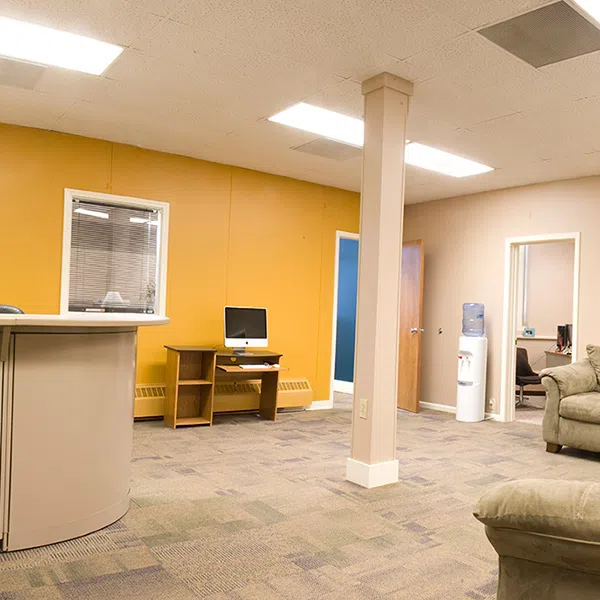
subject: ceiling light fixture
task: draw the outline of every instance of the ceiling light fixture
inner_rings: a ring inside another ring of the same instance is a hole
[[[405,162],[410,165],[437,172],[458,178],[470,176],[485,173],[494,170],[493,168],[483,164],[416,142],[413,142],[407,145],[405,155]]]
[[[301,102],[272,116],[267,120],[310,132],[326,138],[362,148],[364,141],[364,124],[362,120],[309,104]]]
[[[65,68],[95,75],[100,75],[123,51],[122,47],[83,36],[21,21],[0,17],[0,55],[6,57],[34,63]]]
[[[596,0],[574,0],[575,3],[584,11],[595,20],[597,24],[600,24],[600,3]]]
[[[270,121],[289,126],[327,138],[358,147],[364,147],[364,122],[360,119],[355,118],[309,104],[301,102],[269,118]],[[405,163],[455,177],[464,177],[492,171],[492,167],[425,145],[407,140]]]
[[[107,219],[109,218],[109,214],[97,211],[80,208],[77,208],[73,211],[77,213],[100,218]]]

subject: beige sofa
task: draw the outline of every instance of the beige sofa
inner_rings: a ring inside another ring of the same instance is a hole
[[[474,512],[475,517],[484,524],[487,536],[499,555],[499,569],[498,600],[598,600],[600,596],[600,484],[557,480],[525,480],[506,483],[492,489],[481,498]]]
[[[592,451],[600,452],[600,346],[587,346],[588,358],[570,365],[547,369],[541,371],[542,383],[546,391],[546,404],[543,425],[543,439],[547,442],[547,452],[559,452],[564,445]]]

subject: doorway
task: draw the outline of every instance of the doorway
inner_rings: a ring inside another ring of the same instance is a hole
[[[331,372],[330,393],[329,400],[324,408],[330,408],[344,404],[350,407],[353,393],[357,298],[359,239],[358,234],[337,231],[336,236]],[[397,407],[413,412],[419,412],[421,359],[423,293],[424,281],[424,245],[422,239],[403,243],[399,345],[400,347],[400,359],[398,371],[399,385]]]
[[[503,323],[500,410],[500,421],[519,421],[542,424],[545,395],[538,373],[545,368],[576,361],[578,332],[580,237],[579,233],[567,233],[506,239],[504,307]],[[562,339],[557,339],[560,330]]]

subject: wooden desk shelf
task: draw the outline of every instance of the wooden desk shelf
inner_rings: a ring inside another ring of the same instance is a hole
[[[164,419],[165,425],[174,428],[179,426],[202,425],[212,426],[216,356],[216,349],[201,347],[174,346],[167,346],[166,389],[165,414]]]
[[[191,346],[167,346],[166,393],[164,421],[166,426],[174,428],[181,426],[206,425],[212,426],[214,405],[214,390],[217,371],[223,376],[231,378],[235,381],[246,381],[250,379],[261,379],[261,388],[258,412],[262,418],[276,421],[279,372],[287,368],[275,366],[283,355],[266,351],[259,351],[239,355],[225,351],[218,351],[212,348]],[[242,369],[239,364],[256,364],[262,367],[254,369]]]

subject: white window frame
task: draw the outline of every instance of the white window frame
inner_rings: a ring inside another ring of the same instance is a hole
[[[78,190],[66,188],[64,192],[63,248],[62,255],[61,282],[60,314],[66,316],[74,313],[69,311],[70,275],[72,224],[72,205],[74,200],[98,202],[160,211],[161,215],[159,230],[158,276],[157,278],[158,290],[155,316],[166,317],[166,297],[169,217],[169,203],[145,199],[102,193]],[[101,313],[110,318],[114,317],[114,313]],[[94,318],[98,317],[99,313],[94,313]]]

